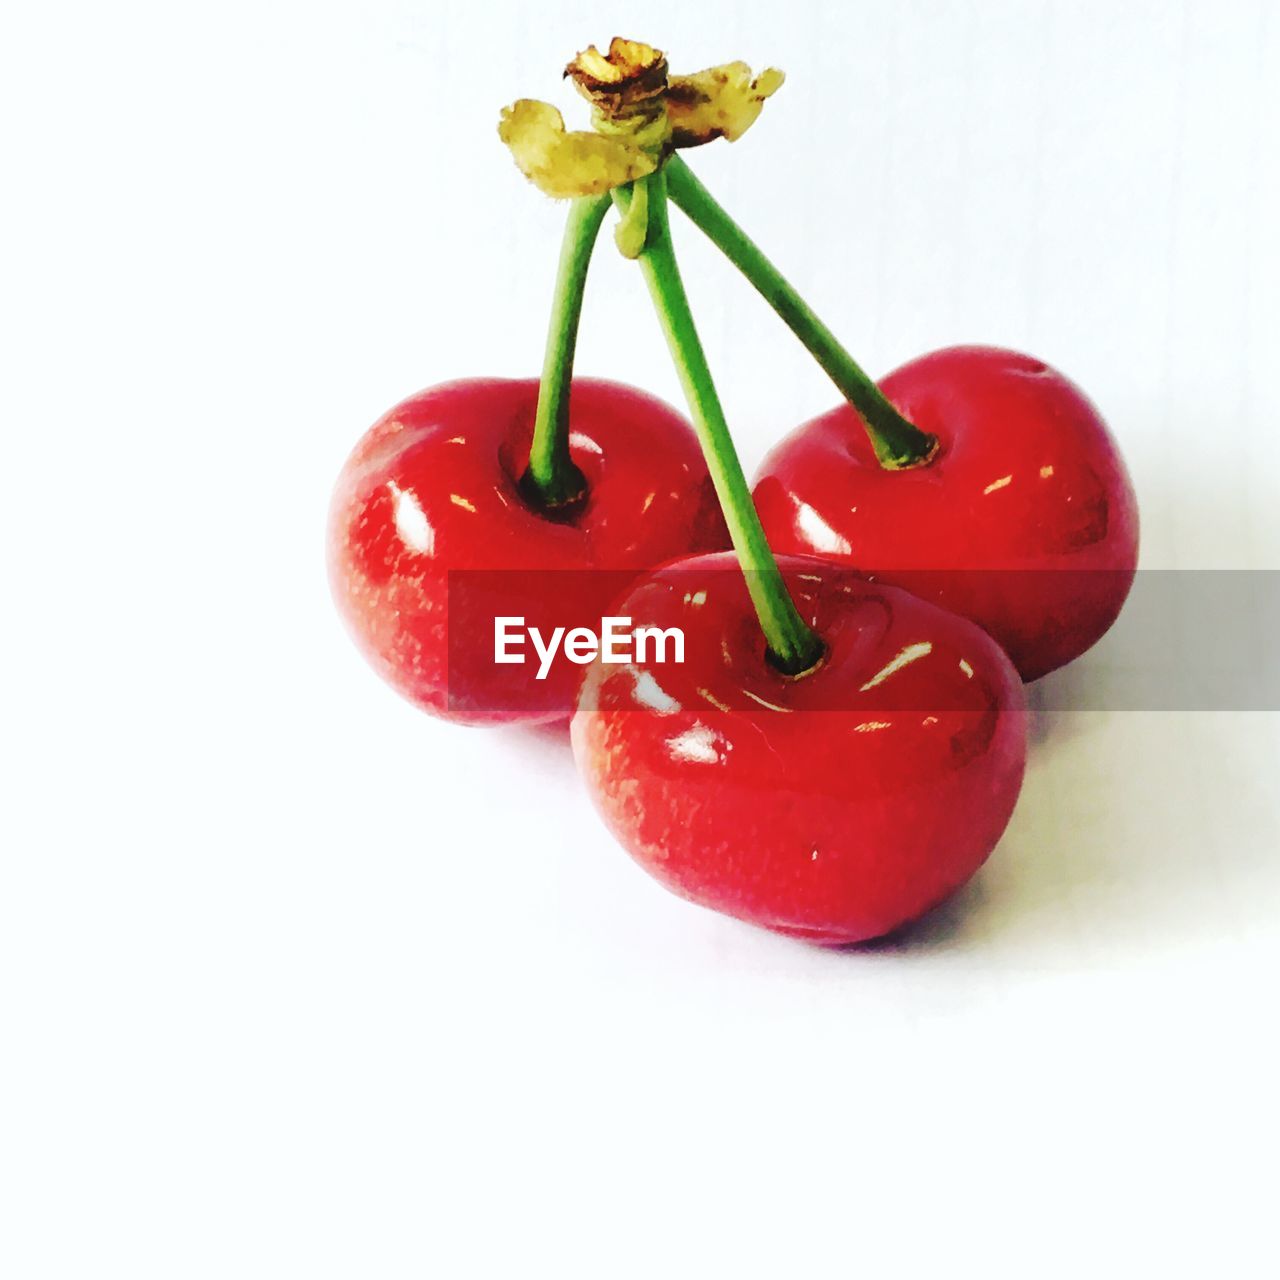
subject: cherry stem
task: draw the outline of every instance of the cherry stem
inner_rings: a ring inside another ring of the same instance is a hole
[[[558,265],[528,467],[524,480],[530,497],[547,508],[561,507],[582,497],[586,489],[585,477],[571,459],[569,445],[570,393],[576,343],[587,274],[596,238],[611,201],[608,195],[575,199],[570,206]]]
[[[756,512],[695,325],[671,242],[664,174],[661,170],[645,179],[649,209],[647,238],[638,257],[680,379],[698,436],[745,580],[775,665],[788,674],[799,674],[811,668],[823,654],[823,643],[801,617],[787,589]],[[624,216],[633,196],[630,188],[621,188],[612,193]]]
[[[917,428],[895,408],[778,270],[713,197],[678,154],[673,154],[664,165],[671,198],[745,276],[809,351],[860,416],[881,467],[899,470],[928,462],[937,447],[937,438]]]

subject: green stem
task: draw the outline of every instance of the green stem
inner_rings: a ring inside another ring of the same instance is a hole
[[[639,259],[674,361],[741,568],[773,660],[783,671],[797,675],[813,666],[823,654],[822,642],[799,614],[785,584],[758,517],[695,326],[671,243],[664,174],[660,171],[646,179],[649,212],[648,235]],[[613,193],[624,215],[632,193],[624,189]]]
[[[936,438],[913,425],[889,401],[765,255],[709,193],[678,154],[673,154],[664,166],[671,198],[734,264],[792,330],[861,417],[881,466],[893,470],[927,463],[937,446]]]
[[[588,268],[598,231],[611,202],[608,195],[574,199],[568,214],[556,278],[528,469],[524,481],[532,499],[549,508],[560,507],[581,497],[586,489],[585,478],[571,459],[569,447],[569,402],[574,356]]]

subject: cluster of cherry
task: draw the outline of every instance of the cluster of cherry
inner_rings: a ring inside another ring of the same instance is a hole
[[[699,903],[768,928],[828,944],[875,938],[920,915],[969,879],[1007,827],[1023,779],[1027,736],[1023,684],[1072,661],[1096,642],[1119,616],[1137,565],[1138,517],[1131,483],[1108,427],[1078,387],[1039,361],[1007,350],[967,345],[927,354],[873,383],[689,170],[677,149],[744,132],[782,77],[733,64],[678,78],[651,46],[616,39],[606,55],[589,48],[567,70],[593,107],[594,131],[568,132],[555,108],[523,101],[504,112],[501,132],[527,177],[571,203],[543,372],[540,380],[474,379],[435,387],[399,404],[364,436],[342,470],[332,504],[328,549],[335,599],[363,651],[392,686],[432,713],[467,723],[570,721],[576,759],[600,810],[628,852],[668,887]],[[681,207],[763,294],[837,384],[845,402],[792,432],[767,458],[750,492],[733,446],[674,261],[667,203]],[[571,377],[574,342],[591,250],[608,208],[619,209],[618,247],[642,267],[688,398],[693,425],[650,395],[619,384]],[[546,632],[596,626],[607,616],[684,638],[682,661],[557,662],[537,671],[494,662],[493,622],[518,618]]]

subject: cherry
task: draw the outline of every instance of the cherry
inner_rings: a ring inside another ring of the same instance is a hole
[[[536,665],[494,665],[494,618],[522,616],[548,634],[555,625],[598,627],[613,598],[637,573],[687,552],[723,548],[728,540],[698,443],[687,422],[664,403],[631,387],[596,379],[572,381],[567,451],[586,485],[583,495],[560,507],[545,509],[525,485],[539,388],[538,380],[474,379],[437,386],[399,403],[366,433],[344,465],[333,494],[328,537],[330,578],[336,601],[357,643],[377,671],[404,696],[434,714],[469,723],[504,721],[548,722],[568,717],[582,668],[561,659],[542,682],[535,678]]]
[[[1036,359],[991,347],[954,347],[911,362],[876,385],[786,279],[676,155],[666,165],[672,198],[743,273],[829,375],[848,402],[793,432],[766,460],[754,495],[767,533],[782,552],[818,552],[925,595],[981,623],[1004,644],[1025,680],[1033,680],[1077,657],[1103,636],[1124,605],[1138,561],[1138,508],[1128,474],[1105,423],[1077,387]]]
[[[1133,488],[1113,437],[1094,406],[1070,380],[1032,357],[992,347],[960,346],[922,355],[880,381],[880,391],[909,422],[938,439],[935,452],[914,467],[884,467],[858,414],[846,403],[798,428],[767,456],[753,494],[770,543],[780,552],[815,553],[858,567],[876,580],[906,587],[978,622],[1004,646],[1025,680],[1032,680],[1077,658],[1099,640],[1117,618],[1132,583],[1138,552],[1138,514]]]
[[[1025,764],[1026,724],[1018,675],[995,641],[971,622],[819,559],[776,561],[754,508],[693,320],[671,243],[664,172],[646,179],[644,245],[638,257],[684,389],[734,545],[734,554],[687,559],[645,575],[614,608],[634,629],[684,636],[683,661],[666,664],[655,646],[621,666],[601,659],[589,669],[571,726],[575,756],[605,819],[631,854],[670,888],[702,904],[778,931],[830,944],[875,938],[919,914],[964,883],[992,850],[1013,811]],[[625,216],[633,213],[635,197],[619,196]]]
[[[770,659],[745,580],[731,554],[684,559],[638,579],[616,609],[638,627],[681,628],[685,637],[684,663],[647,661],[589,667],[571,729],[576,760],[609,827],[633,857],[668,888],[702,905],[779,932],[831,945],[880,937],[927,910],[968,880],[988,856],[1006,827],[1020,789],[1026,753],[1026,720],[1019,677],[1002,650],[977,625],[892,587],[871,583],[825,560],[782,557],[782,576],[801,614],[823,639],[824,655],[809,672],[789,678]]]
[[[1025,680],[1034,679],[1076,658],[1098,640],[1116,619],[1130,588],[1137,561],[1138,521],[1135,494],[1115,443],[1093,404],[1066,378],[1031,357],[990,347],[955,347],[910,362],[877,385],[870,379],[785,278],[676,155],[666,165],[672,198],[744,274],[828,373],[847,403],[795,431],[766,460],[754,493],[765,530],[778,550],[821,553],[927,596],[981,623],[1004,644]]]

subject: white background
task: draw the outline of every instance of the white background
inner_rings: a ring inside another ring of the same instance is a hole
[[[668,898],[597,826],[564,748],[548,735],[463,730],[429,720],[380,686],[341,633],[323,582],[322,526],[329,485],[353,440],[394,400],[448,377],[536,372],[562,212],[521,180],[494,135],[498,107],[517,96],[551,97],[581,120],[558,71],[574,50],[620,31],[665,45],[677,70],[740,57],[791,74],[749,137],[690,159],[873,372],[954,340],[1005,342],[1056,363],[1088,388],[1115,426],[1140,490],[1147,567],[1280,567],[1280,163],[1280,7],[1268,0],[772,4],[132,3],[11,8],[0,31],[3,263],[4,828],[0,884],[0,1267],[6,1278],[846,1275],[1274,1275],[1280,735],[1275,715],[1045,714],[1019,811],[993,860],[963,896],[897,944],[833,955],[753,931]],[[834,402],[833,391],[747,287],[677,218],[689,286],[748,469],[783,431]],[[680,398],[635,268],[605,250],[594,268],[578,367]]]

